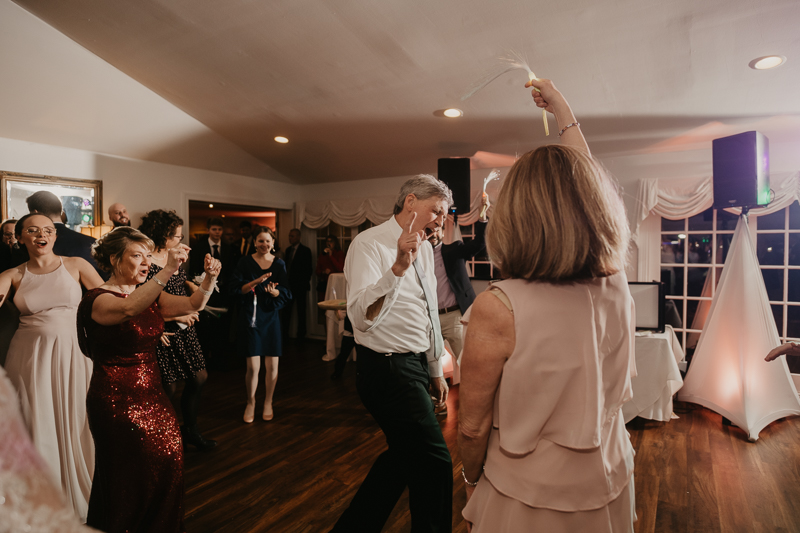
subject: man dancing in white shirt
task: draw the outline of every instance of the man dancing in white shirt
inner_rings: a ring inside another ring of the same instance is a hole
[[[450,532],[452,523],[452,494],[453,474],[451,458],[435,414],[429,391],[429,382],[439,404],[446,400],[448,392],[440,360],[444,345],[439,324],[433,252],[426,238],[443,224],[453,196],[445,184],[430,175],[420,175],[408,180],[401,188],[392,218],[383,224],[359,234],[351,243],[344,269],[348,285],[347,306],[357,345],[357,387],[361,400],[386,435],[388,450],[379,456],[360,488],[332,531],[337,533],[380,532],[403,491],[408,485],[413,532]]]

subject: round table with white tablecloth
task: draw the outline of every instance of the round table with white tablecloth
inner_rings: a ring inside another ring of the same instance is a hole
[[[669,421],[673,413],[673,395],[684,385],[678,365],[684,360],[684,353],[671,326],[667,325],[664,333],[637,333],[635,340],[635,359],[637,374],[632,380],[633,398],[622,406],[625,424],[636,417],[660,421]]]
[[[325,361],[331,361],[336,359],[344,330],[344,316],[346,312],[346,308],[340,311],[326,310],[325,314],[326,318],[326,352],[322,359]],[[346,282],[344,273],[333,273],[329,275],[325,295],[325,300],[346,299]]]

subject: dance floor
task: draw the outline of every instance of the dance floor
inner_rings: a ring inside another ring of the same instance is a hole
[[[355,390],[355,364],[349,363],[342,381],[330,381],[334,363],[322,362],[323,342],[310,341],[300,344],[290,341],[282,359],[274,406],[275,420],[244,425],[244,363],[238,360],[236,371],[211,371],[202,402],[200,426],[206,436],[220,441],[218,448],[204,454],[190,449],[186,456],[186,527],[190,533],[222,532],[317,533],[328,531],[343,511],[385,443],[380,430],[362,406]],[[677,403],[675,409],[680,418],[668,423],[634,420],[627,426],[637,453],[635,468],[637,532],[800,532],[800,416],[779,421],[763,429],[758,443],[748,443],[744,431],[721,424],[721,416],[698,406]],[[448,402],[449,416],[442,420],[442,428],[453,457],[454,497],[453,532],[467,531],[460,514],[465,502],[456,441],[458,393],[456,386]],[[410,532],[407,493],[399,502],[384,530],[393,533]],[[263,382],[257,400],[263,402]]]

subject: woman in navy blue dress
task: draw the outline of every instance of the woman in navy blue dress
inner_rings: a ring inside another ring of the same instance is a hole
[[[256,250],[253,254],[242,257],[231,280],[231,288],[236,296],[236,303],[238,310],[237,343],[239,353],[247,359],[246,387],[247,393],[247,402],[243,420],[247,423],[253,422],[255,411],[255,396],[262,357],[264,358],[266,395],[261,418],[268,421],[273,419],[272,401],[278,373],[278,360],[282,353],[281,327],[278,313],[292,297],[288,287],[288,281],[284,262],[271,253],[275,240],[274,232],[266,227],[260,227],[254,237]]]

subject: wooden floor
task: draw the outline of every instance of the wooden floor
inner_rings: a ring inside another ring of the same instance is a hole
[[[190,533],[221,532],[328,532],[349,502],[378,454],[386,447],[381,432],[361,404],[355,390],[355,366],[349,362],[343,381],[331,382],[332,363],[320,361],[325,348],[321,342],[309,341],[301,345],[291,342],[281,364],[272,422],[257,421],[248,425],[241,422],[244,406],[244,366],[227,372],[212,371],[204,392],[199,424],[205,435],[221,442],[217,448],[204,454],[190,449],[186,456],[186,527]],[[635,468],[637,532],[800,532],[800,417],[777,421],[763,430],[757,443],[750,443],[739,428],[723,426],[719,414],[688,404],[678,404],[675,409],[680,418],[666,424],[636,419],[627,426],[637,453]],[[467,531],[460,513],[465,503],[456,438],[458,391],[454,387],[448,405],[450,414],[441,424],[453,457],[454,497],[453,532]],[[410,531],[407,493],[399,502],[383,531],[397,533]],[[263,385],[258,400],[263,402]]]

